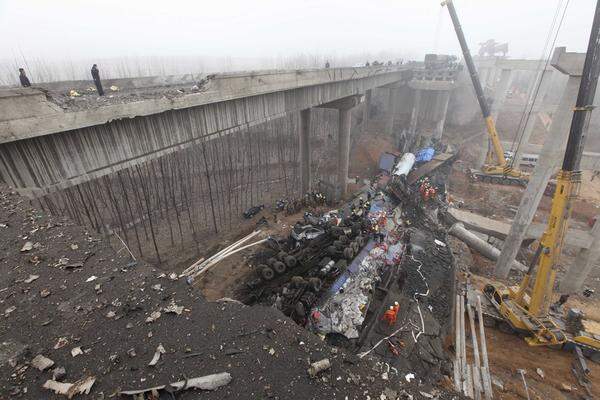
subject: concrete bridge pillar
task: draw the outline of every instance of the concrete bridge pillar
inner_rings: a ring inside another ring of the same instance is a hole
[[[367,90],[365,93],[365,105],[363,111],[363,125],[362,129],[363,133],[367,131],[369,118],[370,116],[370,110],[372,98],[372,90]]]
[[[561,282],[559,288],[559,292],[572,294],[580,292],[590,272],[596,265],[596,263],[600,257],[600,221],[598,221],[599,216],[598,216],[591,232],[592,236],[592,243],[588,249],[582,248],[577,255],[573,263],[567,266],[567,272]]]
[[[337,183],[339,195],[339,198],[342,199],[347,195],[347,181],[349,169],[350,140],[351,124],[351,108],[340,108],[339,111],[338,140],[338,166]]]
[[[411,138],[415,135],[417,127],[418,122],[418,118],[420,110],[422,91],[419,89],[415,89],[414,92],[413,102],[413,106],[411,116],[409,127],[409,135]]]
[[[527,229],[533,218],[545,189],[550,178],[556,170],[558,165],[563,158],[576,99],[579,88],[585,55],[578,57],[578,53],[565,53],[563,48],[557,48],[554,52],[552,64],[558,70],[569,75],[568,82],[557,110],[552,120],[549,132],[544,144],[536,166],[521,200],[520,205],[495,267],[495,275],[501,278],[507,278],[510,271],[512,262],[515,258],[521,245]]]
[[[310,139],[311,117],[311,108],[300,111],[300,132],[299,137],[300,165],[301,185],[302,193],[310,192],[311,186],[311,168],[310,170],[311,160],[310,156],[311,152]]]
[[[318,107],[338,109],[338,157],[336,190],[338,199],[343,199],[347,193],[347,188],[349,167],[350,145],[351,123],[351,112],[354,107],[359,104],[359,100],[360,96],[350,96],[332,102],[321,105]]]
[[[439,117],[438,121],[437,121],[433,137],[439,141],[442,137],[445,123],[450,95],[450,91],[443,90],[439,92],[437,97],[436,106],[436,113]]]
[[[395,117],[397,105],[398,91],[396,88],[390,87],[388,90],[388,114],[385,131],[387,135],[394,136],[394,129]]]

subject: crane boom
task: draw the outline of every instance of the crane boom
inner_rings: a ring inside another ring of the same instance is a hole
[[[518,288],[506,288],[502,285],[492,283],[483,288],[486,296],[509,325],[517,330],[531,332],[532,336],[525,339],[531,345],[559,345],[571,341],[600,353],[600,338],[580,330],[568,337],[556,317],[550,314],[550,308],[556,276],[557,266],[572,209],[572,199],[577,196],[580,182],[580,161],[585,140],[585,131],[591,113],[600,71],[600,0],[597,0],[593,22],[576,103],[573,113],[567,144],[561,169],[558,175],[548,222],[533,260]],[[535,277],[532,283],[533,273],[537,266]]]
[[[496,160],[496,166],[488,165],[484,166],[484,172],[493,175],[500,175],[509,176],[517,178],[527,179],[527,176],[509,166],[504,155],[504,151],[492,117],[489,106],[485,97],[479,77],[467,44],[463,30],[459,21],[457,13],[452,0],[446,0],[441,3],[442,6],[447,6],[463,55],[475,92],[481,111],[492,146],[493,154]]]

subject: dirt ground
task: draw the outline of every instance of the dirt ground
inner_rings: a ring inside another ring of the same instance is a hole
[[[92,235],[66,218],[49,216],[32,207],[30,203],[5,188],[0,188],[0,304],[3,322],[0,326],[0,399],[65,399],[42,387],[59,366],[67,371],[62,381],[72,383],[87,377],[95,379],[90,394],[77,397],[100,399],[117,398],[120,390],[145,388],[214,373],[227,372],[233,377],[230,383],[214,392],[198,393],[189,389],[176,395],[180,399],[258,399],[262,398],[349,399],[382,398],[381,394],[408,392],[416,399],[426,398],[418,392],[425,389],[414,383],[408,386],[399,376],[391,375],[384,379],[372,360],[367,357],[361,360],[343,350],[330,347],[316,336],[304,330],[273,308],[243,306],[234,302],[207,302],[200,292],[179,279],[145,264],[131,264],[122,252],[118,255],[102,238]],[[332,368],[312,379],[307,373],[309,363],[329,357]],[[34,368],[32,361],[38,354],[50,359],[55,364],[43,371]],[[148,365],[160,346],[165,348],[155,366]],[[440,399],[451,399],[452,395],[441,392]]]

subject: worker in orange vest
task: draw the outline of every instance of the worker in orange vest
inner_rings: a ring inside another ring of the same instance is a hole
[[[388,324],[391,328],[396,322],[398,313],[400,308],[398,302],[395,302],[393,306],[390,306],[388,310],[386,310],[384,314],[382,319],[388,322]]]

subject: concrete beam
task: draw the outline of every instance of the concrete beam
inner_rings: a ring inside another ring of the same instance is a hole
[[[494,65],[496,68],[503,69],[513,70],[530,71],[537,71],[544,68],[545,64],[544,60],[515,59],[514,59],[497,59]],[[547,66],[546,70],[551,70],[551,68]]]
[[[354,95],[323,104],[316,106],[320,108],[339,109],[337,110],[346,109],[350,109],[356,106],[360,103],[361,95]]]
[[[77,112],[58,112],[36,118],[30,117],[0,122],[0,173],[7,182],[25,195],[35,197],[78,184],[186,148],[216,135],[223,135],[309,108],[350,97],[349,104],[341,102],[338,106],[350,106],[357,103],[361,93],[373,88],[408,79],[410,70],[386,67],[305,71],[260,73],[224,75],[207,82],[203,88],[205,92],[187,95],[170,100],[162,98],[108,106]],[[80,125],[81,129],[68,129]]]
[[[417,80],[411,80],[408,84],[409,87],[416,90],[441,91],[448,91],[452,90],[456,87],[456,83],[452,81],[439,81]]]
[[[330,92],[320,102],[318,98],[310,99],[312,104],[316,105],[328,102],[341,97],[364,92],[365,90],[404,80],[410,75],[410,66],[378,66],[372,67],[317,69],[312,70],[262,71],[217,74],[209,76],[200,86],[200,92],[173,98],[164,97],[118,104],[104,105],[81,111],[65,111],[60,109],[41,115],[31,116],[25,109],[20,107],[8,118],[0,121],[0,144],[29,138],[104,124],[116,120],[152,115],[168,111],[183,109],[221,102],[247,98],[253,96],[285,92],[291,90],[297,90],[318,85],[348,84],[350,91],[340,95]],[[11,92],[14,89],[0,89],[0,98],[4,97],[3,104],[7,101],[17,101],[18,96]],[[44,95],[42,91],[37,91],[37,95]],[[52,102],[48,101],[48,108],[52,107]]]
[[[557,47],[554,51],[550,64],[559,71],[566,75],[573,76],[581,76],[583,71],[583,66],[585,62],[586,53],[567,52],[565,47]]]

